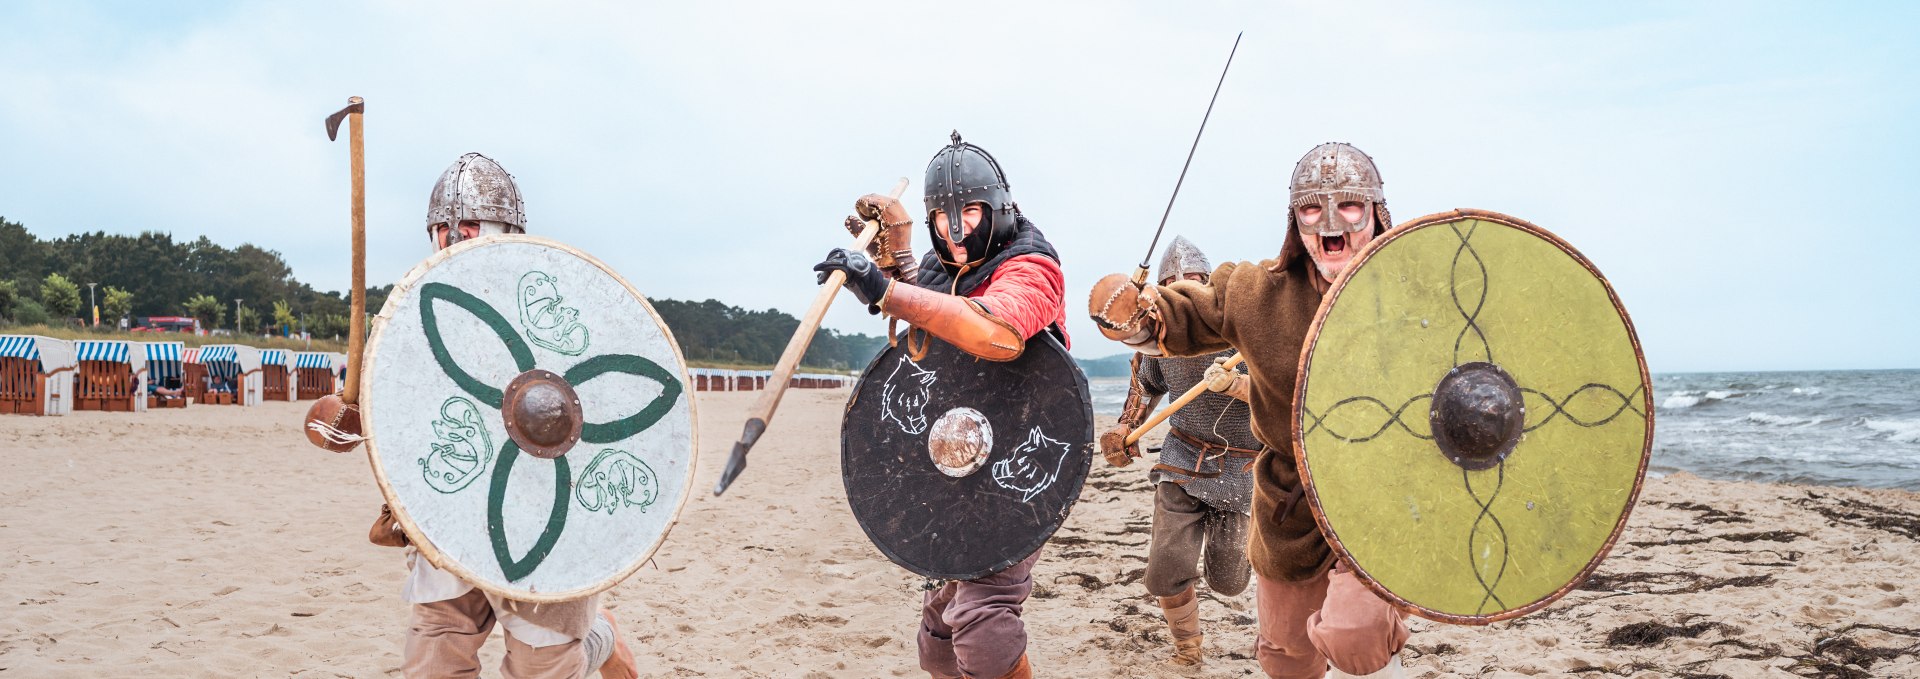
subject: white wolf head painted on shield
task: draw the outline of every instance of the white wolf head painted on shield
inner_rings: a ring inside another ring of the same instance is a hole
[[[904,432],[917,435],[925,432],[929,424],[923,410],[930,399],[930,387],[937,379],[937,372],[924,370],[912,361],[903,356],[883,385],[882,396],[882,417],[899,425]]]
[[[1010,456],[993,463],[992,472],[995,482],[1002,487],[1022,493],[1022,501],[1026,502],[1051,486],[1058,479],[1071,446],[1067,443],[1049,438],[1037,427],[1030,431],[1028,438],[1014,449]]]

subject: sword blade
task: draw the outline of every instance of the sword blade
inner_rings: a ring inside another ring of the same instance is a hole
[[[1241,38],[1244,34],[1243,31],[1237,35],[1225,66],[1219,79],[1189,152],[1176,183],[1171,197],[1151,243],[1139,266],[1139,271],[1144,272],[1149,269],[1151,259],[1168,218],[1195,153],[1215,103],[1220,92]]]

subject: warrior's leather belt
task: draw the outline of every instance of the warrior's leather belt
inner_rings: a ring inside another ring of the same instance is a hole
[[[1189,469],[1162,463],[1154,466],[1155,471],[1171,472],[1193,478],[1204,479],[1217,478],[1222,472],[1206,472],[1201,470],[1207,460],[1216,457],[1224,457],[1245,460],[1239,471],[1249,471],[1253,467],[1255,458],[1265,449],[1248,449],[1229,446],[1221,443],[1200,438],[1178,429],[1169,429],[1171,435],[1196,448],[1199,452],[1196,457],[1195,468]]]

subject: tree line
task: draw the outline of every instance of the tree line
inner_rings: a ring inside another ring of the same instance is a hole
[[[116,325],[121,317],[182,316],[198,318],[204,328],[240,328],[247,334],[296,334],[305,330],[320,338],[344,337],[349,326],[349,301],[345,292],[316,290],[296,279],[280,253],[246,243],[230,249],[203,236],[191,242],[176,242],[171,234],[151,231],[129,236],[98,231],[42,240],[18,223],[0,217],[0,319],[17,325],[59,325],[90,320],[87,283],[95,283],[102,325]],[[778,310],[747,310],[710,299],[703,302],[658,299],[649,300],[674,333],[689,361],[764,366],[777,361],[799,319]],[[886,338],[823,329],[814,339],[802,364],[818,368],[861,369],[885,344]],[[368,288],[367,309],[377,313],[393,286]]]

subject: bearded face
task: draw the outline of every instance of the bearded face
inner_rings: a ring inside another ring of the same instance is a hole
[[[1350,265],[1358,251],[1371,241],[1376,230],[1368,204],[1355,201],[1339,202],[1331,211],[1322,204],[1311,203],[1295,207],[1293,217],[1304,246],[1319,272],[1330,283]]]

